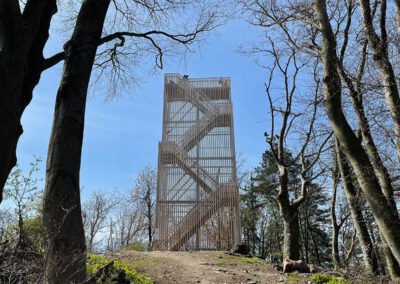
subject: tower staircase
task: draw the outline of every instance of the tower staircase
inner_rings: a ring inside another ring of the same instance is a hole
[[[237,192],[237,184],[222,184],[217,190],[213,191],[210,195],[191,210],[180,222],[178,227],[169,238],[169,250],[179,250],[185,243],[189,241],[191,237],[197,233],[200,229],[220,208],[228,206],[233,199],[234,201],[235,195]]]
[[[201,114],[200,118],[188,129],[184,133],[177,141],[163,141],[159,143],[159,148],[162,164],[176,164],[200,186],[204,191],[206,197],[199,203],[179,222],[174,231],[170,233],[167,246],[171,250],[178,250],[182,248],[219,209],[232,204],[232,200],[237,197],[237,184],[220,184],[219,181],[200,166],[198,160],[189,156],[188,152],[196,146],[198,142],[206,136],[213,128],[230,125],[232,113],[232,103],[216,104],[210,103],[208,98],[202,91],[197,88],[193,88],[188,80],[177,75],[173,80],[167,82],[167,87],[173,88],[174,92],[179,94],[179,98],[190,103],[199,110]]]

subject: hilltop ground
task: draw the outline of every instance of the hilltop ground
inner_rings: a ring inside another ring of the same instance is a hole
[[[119,251],[111,255],[135,265],[137,271],[141,273],[146,273],[157,283],[169,284],[199,283],[205,284],[240,283],[307,283],[309,279],[310,275],[304,274],[296,275],[283,275],[271,264],[257,258],[250,258],[230,255],[223,252],[162,252],[158,251],[150,252],[124,251]]]

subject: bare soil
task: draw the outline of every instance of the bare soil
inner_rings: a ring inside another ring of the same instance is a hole
[[[137,271],[141,273],[146,273],[156,283],[163,283],[167,284],[178,283],[200,283],[204,284],[241,283],[308,283],[310,275],[302,274],[283,275],[275,266],[260,259],[229,255],[223,252],[170,252],[166,251],[162,252],[158,251],[150,252],[124,251],[120,251],[112,254],[112,256],[127,261],[135,266]]]

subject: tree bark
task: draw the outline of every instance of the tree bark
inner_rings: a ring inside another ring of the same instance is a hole
[[[299,247],[300,249],[300,231],[299,227],[298,214],[297,210],[289,214],[292,216],[289,218],[284,218],[284,260],[290,259],[293,260],[299,260],[300,258]]]
[[[285,266],[286,260],[299,260],[300,256],[299,250],[300,244],[300,231],[299,224],[297,207],[295,208],[291,205],[289,200],[288,183],[288,173],[286,167],[282,165],[279,165],[279,169],[280,175],[279,177],[280,189],[278,197],[278,202],[280,210],[280,214],[283,220],[284,224],[284,239],[283,258],[283,262]]]
[[[52,17],[57,11],[56,0],[39,1],[27,0],[23,13],[21,14],[18,1],[6,0],[0,2],[0,142],[0,204],[2,200],[3,189],[10,172],[17,162],[16,153],[17,143],[23,131],[22,126],[20,121],[24,110],[31,100],[34,87],[38,84],[41,74],[43,70],[42,66],[44,61],[43,54],[43,50],[49,36],[48,31]]]
[[[396,259],[400,262],[400,221],[397,212],[393,212],[382,192],[373,168],[368,156],[352,130],[345,117],[341,105],[341,83],[337,68],[336,41],[328,17],[325,0],[315,0],[313,6],[318,18],[323,39],[322,58],[324,73],[323,85],[324,87],[324,106],[329,120],[336,137],[339,141],[343,151],[353,168],[361,188],[368,202],[375,219],[380,230],[387,241]]]
[[[148,236],[149,240],[148,249],[150,251],[152,251],[153,245],[153,238],[152,231],[153,227],[152,222],[152,208],[151,203],[148,203],[148,209],[147,207],[149,217],[148,218]]]
[[[382,234],[380,232],[380,238],[382,243],[383,251],[385,259],[387,271],[388,272],[393,283],[400,283],[400,268],[399,264],[395,258]]]
[[[334,270],[339,270],[341,267],[339,252],[339,232],[341,225],[338,225],[336,214],[336,200],[338,183],[337,174],[337,163],[335,158],[335,165],[332,171],[333,189],[331,201],[331,206],[330,210],[331,212],[332,234],[332,259],[334,266]]]
[[[399,92],[396,79],[393,68],[389,58],[388,47],[388,43],[386,31],[386,0],[381,1],[381,10],[380,25],[381,35],[379,36],[375,31],[373,25],[373,19],[369,0],[359,0],[361,10],[363,27],[371,50],[373,54],[373,59],[380,73],[380,75],[384,88],[384,97],[392,119],[396,138],[396,147],[399,163],[400,161],[400,101]]]
[[[336,139],[335,146],[335,150],[337,157],[338,166],[343,186],[351,214],[354,227],[356,230],[360,245],[362,249],[363,256],[364,262],[368,272],[372,274],[378,274],[379,272],[378,262],[368,230],[359,200],[359,198],[355,189],[352,182],[350,168],[346,159],[340,149],[338,141]]]
[[[47,244],[46,253],[46,283],[79,283],[85,279],[86,269],[86,251],[84,231],[81,213],[79,176],[81,159],[87,91],[98,42],[101,36],[104,21],[110,0],[84,0],[77,18],[75,27],[71,39],[64,45],[65,57],[63,72],[56,100],[53,124],[49,145],[46,173],[46,180],[44,197],[43,220]]]
[[[371,133],[369,123],[365,113],[361,91],[359,82],[354,86],[351,80],[344,71],[343,67],[340,62],[337,67],[342,80],[348,89],[352,103],[358,122],[358,126],[361,131],[361,135],[365,146],[366,152],[369,157],[384,195],[393,212],[397,212],[397,207],[394,198],[392,183],[390,175],[381,158]],[[400,278],[400,265],[395,260],[383,237],[382,239],[384,248],[385,257],[390,274],[393,281]],[[360,68],[360,72],[363,72],[365,63],[367,42],[363,45],[362,60]],[[375,270],[370,270],[370,272],[375,273],[379,270],[376,265]],[[367,268],[375,268],[372,266],[367,266]],[[364,254],[367,251],[363,251]]]

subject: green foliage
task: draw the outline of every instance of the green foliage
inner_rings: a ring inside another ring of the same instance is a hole
[[[321,284],[325,283],[330,284],[349,284],[352,283],[348,280],[342,277],[338,277],[325,275],[319,274],[314,274],[310,279],[312,284]]]
[[[130,264],[122,260],[114,260],[114,264],[110,268],[108,271],[108,275],[102,275],[101,279],[98,280],[98,283],[117,283],[111,279],[117,276],[119,271],[125,271],[126,279],[130,281],[130,283],[150,284],[154,282],[148,278],[146,274],[138,274],[133,265]],[[100,268],[111,261],[106,257],[100,256],[98,255],[88,254],[87,264],[86,267],[88,275],[92,275]]]
[[[123,250],[132,251],[141,251],[143,252],[148,251],[149,244],[150,243],[146,242],[137,241],[123,248]]]
[[[42,251],[43,243],[43,228],[40,216],[41,214],[40,210],[43,191],[37,186],[41,179],[36,177],[39,170],[39,165],[42,160],[34,155],[34,161],[30,163],[30,169],[25,172],[17,165],[13,169],[8,178],[4,190],[4,196],[10,206],[9,211],[13,211],[14,219],[16,222],[12,224],[7,224],[6,228],[0,228],[3,232],[2,237],[16,243],[16,248],[21,249],[29,247],[38,251]]]
[[[44,229],[41,217],[40,215],[37,215],[33,217],[25,220],[23,225],[26,236],[33,248],[38,249],[36,250],[42,252],[44,247]]]

